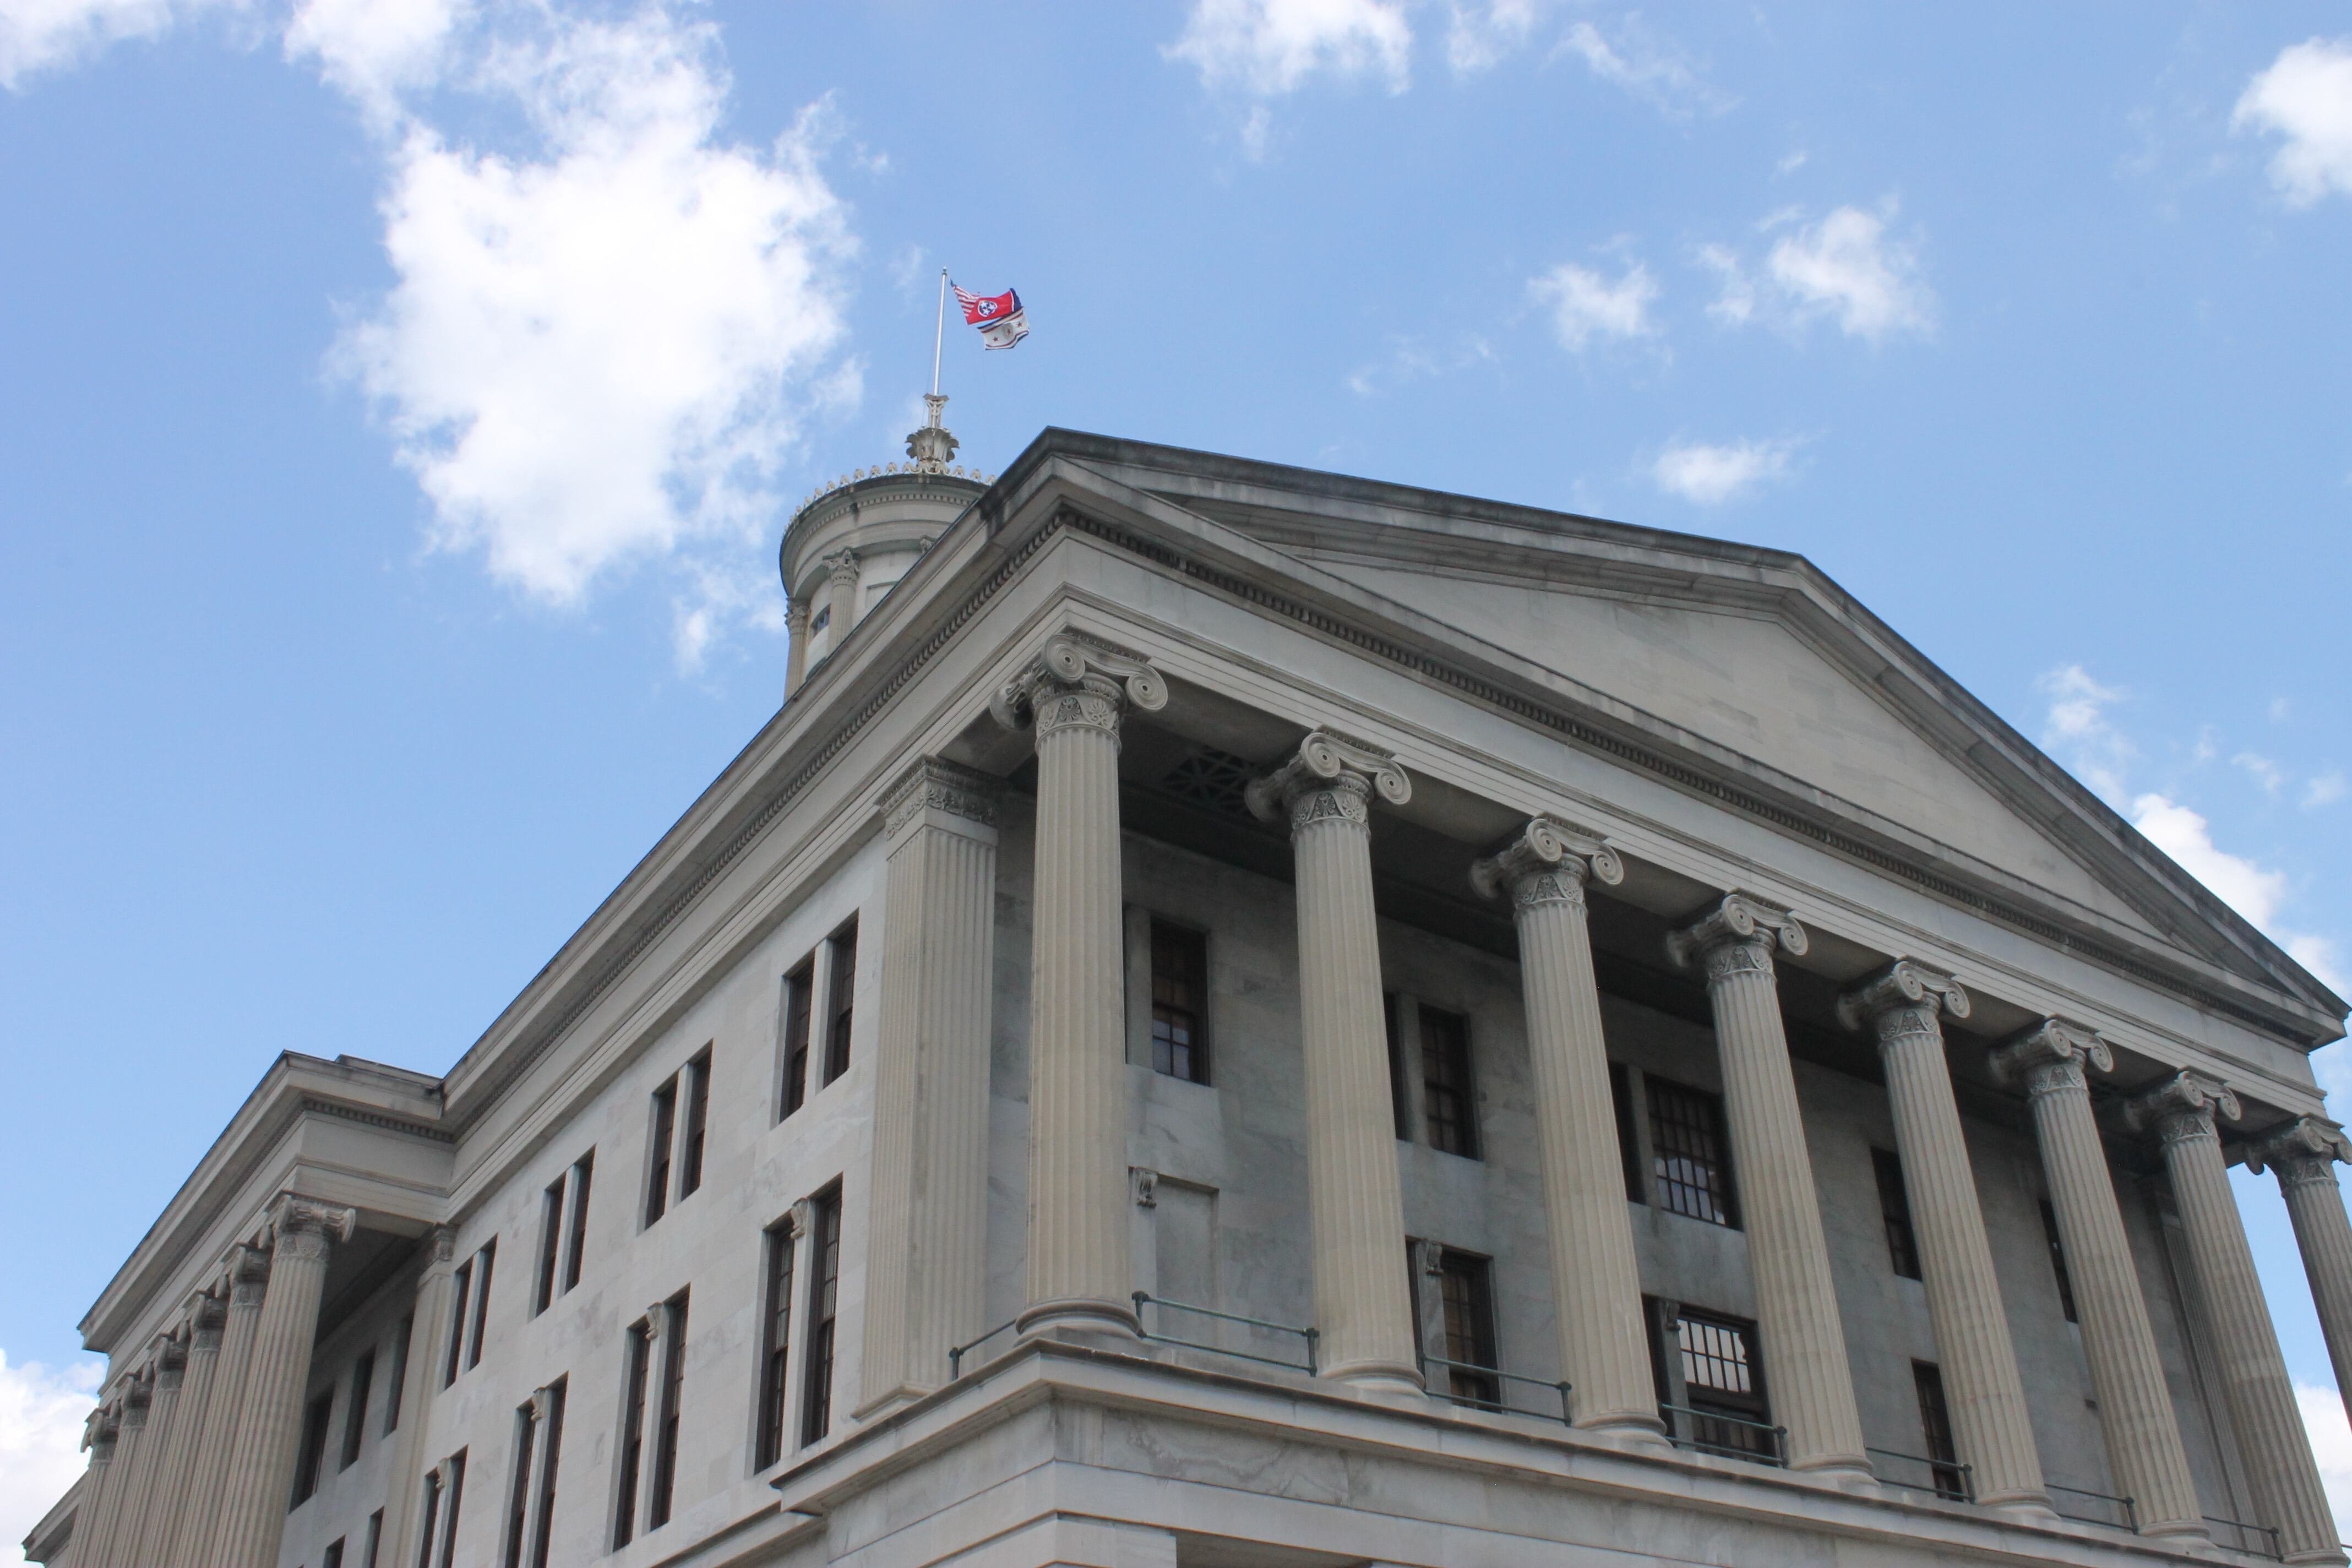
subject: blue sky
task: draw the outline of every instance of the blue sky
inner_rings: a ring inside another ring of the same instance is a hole
[[[0,0],[0,995],[15,1114],[0,1156],[0,1469],[30,1476],[80,1413],[72,1324],[278,1050],[446,1067],[775,707],[785,658],[772,546],[790,506],[817,480],[892,457],[919,415],[938,268],[976,290],[1021,289],[1034,335],[1000,355],[951,330],[945,380],[965,458],[993,470],[1047,423],[1104,430],[1801,550],[2338,986],[2352,965],[2342,603],[2352,497],[2352,43],[2338,8],[2312,5],[1711,5],[1646,11],[1538,0],[1212,0],[1063,7],[396,0]],[[2297,1378],[2333,1386],[2275,1196],[2241,1184]],[[2324,1444],[2352,1473],[2339,1411]]]

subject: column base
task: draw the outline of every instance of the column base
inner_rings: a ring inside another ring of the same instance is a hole
[[[2020,1489],[1979,1497],[1974,1500],[1981,1506],[1999,1510],[2021,1519],[2035,1520],[2057,1517],[2046,1493],[2036,1490]]]
[[[2303,1552],[2291,1552],[2283,1557],[2282,1562],[2289,1565],[2303,1564],[2343,1564],[2347,1561],[2344,1551],[2320,1548]]]
[[[1878,1479],[1864,1455],[1829,1454],[1790,1460],[1787,1467],[1790,1471],[1825,1479],[1859,1479],[1875,1482]]]
[[[1420,1395],[1427,1392],[1420,1368],[1409,1363],[1399,1363],[1381,1359],[1364,1358],[1318,1368],[1318,1376],[1325,1381],[1339,1382],[1369,1392],[1399,1393]]]
[[[2210,1540],[2210,1533],[2201,1521],[2177,1520],[2156,1521],[2139,1525],[2136,1533],[2156,1539],[2180,1540]]]
[[[936,1392],[936,1387],[909,1384],[900,1384],[876,1395],[861,1404],[851,1412],[852,1419],[863,1422],[919,1401]]]
[[[1599,1413],[1572,1422],[1575,1430],[1620,1438],[1665,1444],[1667,1439],[1664,1422],[1654,1413],[1615,1411]]]
[[[1022,1338],[1068,1331],[1083,1334],[1112,1334],[1126,1339],[1141,1338],[1140,1323],[1131,1304],[1088,1298],[1072,1298],[1032,1302],[1015,1319],[1015,1334]]]

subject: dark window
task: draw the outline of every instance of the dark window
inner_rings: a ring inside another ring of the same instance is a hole
[[[1639,1171],[1637,1140],[1628,1071],[1622,1064],[1612,1061],[1609,1065],[1609,1074],[1616,1131],[1626,1194],[1629,1200],[1637,1203],[1646,1203]]]
[[[755,1468],[763,1470],[782,1458],[788,1391],[789,1334],[793,1289],[794,1242],[788,1221],[766,1231],[766,1294],[762,1325],[761,1424]]]
[[[1425,1006],[1420,1009],[1422,1061],[1424,1088],[1424,1120],[1428,1142],[1433,1149],[1475,1159],[1479,1154],[1467,1018],[1460,1015]]]
[[[546,1568],[550,1559],[551,1540],[568,1389],[568,1379],[560,1379],[551,1386],[541,1471],[540,1489],[530,1563],[531,1568]]]
[[[680,1432],[688,1300],[682,1293],[668,1305],[654,1472],[647,1510],[647,1529],[656,1529],[667,1523],[671,1516]]]
[[[1774,1434],[1759,1426],[1769,1422],[1761,1363],[1753,1323],[1685,1308],[1675,1322],[1675,1352],[1679,1355],[1687,1406],[1697,1413],[1689,1422],[1689,1439],[1704,1450],[1734,1455],[1778,1456]]]
[[[338,1469],[347,1468],[359,1458],[365,1430],[365,1415],[372,1391],[375,1360],[374,1352],[372,1349],[360,1355],[355,1364]]]
[[[367,1521],[362,1560],[362,1568],[378,1568],[385,1510],[378,1509],[370,1515]]]
[[[1400,1141],[1411,1141],[1402,1047],[1398,1027],[1398,995],[1393,991],[1383,994],[1384,1016],[1393,1121],[1396,1139]]]
[[[1923,1279],[1902,1169],[1896,1153],[1875,1147],[1871,1151],[1875,1181],[1891,1267],[1896,1275],[1914,1279]]]
[[[467,1468],[467,1454],[462,1451],[449,1460],[450,1476],[442,1529],[442,1548],[440,1555],[440,1568],[454,1568],[455,1548]]]
[[[516,1440],[507,1524],[507,1538],[503,1561],[507,1568],[522,1568],[530,1515],[530,1500],[531,1476],[538,1422],[531,1404],[527,1402],[516,1412]]]
[[[584,1239],[593,1168],[593,1149],[573,1166],[571,1178],[570,1230],[562,1269],[562,1289],[566,1292],[577,1286],[581,1279],[584,1257]]]
[[[813,1206],[813,1251],[810,1286],[809,1336],[803,1401],[802,1440],[803,1447],[824,1436],[829,1429],[840,1242],[840,1198],[837,1190],[816,1199]]]
[[[1153,1067],[1158,1073],[1204,1085],[1209,1081],[1207,1045],[1204,1027],[1207,994],[1205,935],[1154,919],[1150,923]]]
[[[387,1435],[396,1431],[400,1421],[409,1360],[415,1327],[415,1318],[412,1312],[403,1318],[395,1331],[393,1342],[393,1358],[385,1401],[386,1406],[383,1430]]]
[[[672,1148],[676,1130],[677,1083],[674,1076],[653,1095],[653,1130],[645,1204],[645,1224],[649,1226],[659,1220],[667,1209],[671,1179]]]
[[[334,1396],[331,1386],[310,1402],[306,1409],[289,1509],[299,1505],[317,1493],[328,1440]]]
[[[425,1496],[418,1540],[420,1543],[416,1568],[431,1568],[439,1512],[441,1483],[439,1473],[436,1470],[427,1474],[425,1484]]]
[[[2054,1210],[2049,1200],[2041,1200],[2039,1206],[2064,1321],[2071,1322],[2078,1321],[2075,1301]]]
[[[1966,1500],[1965,1477],[1959,1466],[1939,1367],[1931,1363],[1914,1361],[1912,1364],[1925,1445],[1925,1457],[1930,1460],[1934,1488],[1939,1495],[1955,1500]]]
[[[856,955],[857,929],[854,921],[833,938],[827,998],[828,1018],[824,1082],[828,1084],[839,1078],[849,1066]]]
[[[1441,1253],[1439,1282],[1442,1299],[1445,1359],[1470,1367],[1493,1368],[1497,1364],[1490,1265],[1486,1258],[1448,1249]],[[1447,1369],[1451,1392],[1455,1398],[1496,1407],[1500,1405],[1500,1380],[1454,1368]]]
[[[532,1310],[533,1315],[544,1312],[552,1302],[561,1257],[562,1223],[565,1210],[566,1178],[560,1177],[543,1190],[541,1220],[542,1231]]]
[[[614,1539],[614,1550],[627,1544],[634,1537],[643,1451],[646,1403],[651,1356],[652,1327],[649,1321],[640,1321],[628,1330],[625,1352],[623,1423],[617,1474]]]
[[[453,1304],[447,1352],[443,1381],[445,1388],[454,1382],[461,1367],[473,1261],[469,1259],[457,1268],[453,1280]]]
[[[329,1544],[321,1560],[321,1568],[343,1568],[345,1550],[345,1539],[340,1537]]]
[[[468,1369],[478,1364],[482,1354],[496,1247],[495,1237],[484,1244],[477,1258],[478,1266],[475,1281],[472,1337],[467,1361]]]
[[[1738,1220],[1718,1097],[1652,1076],[1645,1076],[1653,1143],[1653,1171],[1659,1204],[1667,1211],[1733,1227]]]
[[[682,1198],[698,1191],[703,1177],[712,1056],[708,1047],[687,1066],[688,1099],[685,1133],[678,1195]]]
[[[805,1102],[814,988],[814,961],[805,961],[785,978],[783,1009],[783,1079],[780,1119],[795,1111]]]

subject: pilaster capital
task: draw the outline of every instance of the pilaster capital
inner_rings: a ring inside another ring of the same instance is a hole
[[[812,1233],[814,1215],[814,1205],[812,1199],[804,1198],[794,1203],[788,1211],[786,1222],[789,1235],[795,1242]]]
[[[292,1193],[282,1193],[273,1204],[268,1222],[273,1254],[324,1260],[335,1242],[348,1242],[356,1230],[357,1215],[354,1208],[330,1205]]]
[[[1129,1167],[1130,1195],[1135,1205],[1143,1208],[1157,1208],[1157,1189],[1160,1174],[1157,1171],[1140,1167]]]
[[[2051,1016],[2009,1037],[1988,1054],[1988,1064],[1997,1081],[2023,1085],[2031,1097],[2038,1097],[2069,1089],[2086,1087],[2086,1066],[2104,1073],[2114,1070],[2113,1054],[2106,1041],[2090,1026]]]
[[[269,1272],[269,1254],[261,1247],[240,1243],[233,1249],[228,1268],[230,1289],[229,1303],[232,1307],[258,1309],[264,1298]]]
[[[226,1321],[225,1305],[220,1297],[209,1290],[197,1293],[190,1301],[191,1349],[197,1352],[218,1352]]]
[[[990,702],[991,714],[1005,728],[1016,730],[1034,725],[1039,741],[1073,725],[1102,731],[1116,740],[1124,707],[1154,712],[1165,705],[1168,691],[1160,675],[1141,657],[1064,633],[1049,638],[1039,654],[1000,688]]]
[[[92,1454],[94,1463],[104,1463],[110,1459],[113,1447],[116,1440],[112,1415],[108,1405],[101,1404],[93,1407],[86,1417],[80,1447]]]
[[[420,1250],[428,1268],[450,1265],[457,1254],[457,1238],[454,1227],[447,1225],[436,1225],[427,1230],[420,1239]]]
[[[1367,822],[1369,801],[1373,793],[1394,806],[1411,799],[1411,780],[1388,752],[1320,728],[1305,736],[1294,755],[1271,773],[1252,782],[1244,792],[1246,807],[1261,820],[1274,821],[1286,810],[1294,834],[1311,822],[1340,818],[1360,825]]]
[[[2313,1184],[2336,1184],[2333,1165],[2339,1161],[2352,1163],[2352,1142],[2341,1126],[2325,1119],[2306,1116],[2284,1122],[2247,1142],[2242,1153],[2248,1169],[2259,1174],[2267,1167],[2275,1173],[2284,1188]]]
[[[1966,991],[1955,979],[1906,959],[1899,959],[1860,985],[1842,994],[1836,1006],[1840,1025],[1854,1031],[1869,1026],[1883,1049],[1908,1037],[1931,1037],[1940,1039],[1939,1017],[1967,1018],[1972,1007]]]
[[[1444,1248],[1440,1242],[1425,1239],[1415,1239],[1412,1243],[1412,1260],[1415,1270],[1421,1275],[1434,1278],[1442,1278],[1444,1272]]]
[[[529,1401],[532,1421],[543,1423],[551,1415],[554,1394],[553,1385],[540,1385],[532,1391]]]
[[[884,794],[877,807],[885,820],[887,836],[894,837],[925,812],[938,812],[992,829],[1002,786],[996,778],[937,759],[926,757],[916,761]]]
[[[860,570],[860,557],[855,549],[845,548],[824,558],[822,563],[826,568],[831,582],[835,585],[855,586],[858,580]]]
[[[1772,971],[1772,953],[1775,948],[1798,957],[1810,949],[1809,934],[1790,912],[1737,889],[1726,895],[1717,905],[1666,936],[1666,950],[1675,965],[1687,968],[1696,957],[1711,985],[1739,973]]]
[[[1473,888],[1482,897],[1493,899],[1508,889],[1516,910],[1523,910],[1552,903],[1583,908],[1585,882],[1591,879],[1613,886],[1622,881],[1623,867],[1616,854],[1599,835],[1549,815],[1533,817],[1515,840],[1497,853],[1474,862],[1468,873]]]
[[[121,1426],[126,1431],[134,1431],[143,1428],[151,1413],[154,1389],[152,1373],[143,1369],[132,1375],[124,1388],[121,1400]]]
[[[812,614],[812,606],[805,598],[788,595],[786,613],[788,634],[798,637],[806,633]]]
[[[2171,1144],[2200,1138],[2217,1138],[2216,1119],[2235,1122],[2243,1114],[2238,1098],[2225,1083],[2184,1070],[2126,1100],[2125,1110],[2126,1123],[2136,1131],[2155,1131],[2165,1143]]]
[[[163,1338],[157,1348],[156,1360],[156,1376],[158,1392],[178,1388],[183,1382],[187,1364],[189,1350],[188,1343],[175,1333]]]

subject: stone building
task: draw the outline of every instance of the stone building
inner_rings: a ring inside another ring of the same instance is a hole
[[[993,481],[957,468],[937,404],[909,458],[829,486],[796,514],[781,550],[794,631],[782,708],[446,1076],[289,1052],[268,1074],[81,1323],[110,1364],[84,1477],[27,1542],[34,1560],[78,1568],[541,1568],[550,1563],[1029,1568],[2342,1561],[2225,1172],[2238,1159],[2282,1179],[2341,1382],[2352,1388],[2352,1237],[2332,1170],[2348,1149],[2308,1068],[2347,1006],[1816,569],[1790,554],[1388,485],[1050,429]]]

